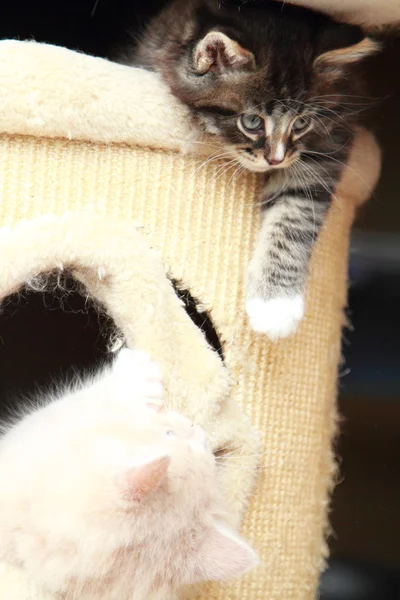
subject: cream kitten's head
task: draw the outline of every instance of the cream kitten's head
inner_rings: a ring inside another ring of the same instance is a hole
[[[0,448],[0,478],[7,483],[7,489],[0,501],[0,536],[2,543],[0,554],[23,567],[34,580],[52,591],[82,598],[101,598],[126,600],[158,598],[182,585],[208,580],[238,576],[256,564],[256,556],[250,547],[216,518],[220,510],[214,457],[206,442],[205,432],[181,415],[163,410],[160,405],[161,386],[157,369],[139,353],[123,350],[111,369],[104,371],[96,380],[88,382],[33,411],[4,435]]]

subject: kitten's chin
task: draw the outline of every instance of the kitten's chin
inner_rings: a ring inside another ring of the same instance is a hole
[[[260,165],[248,164],[244,164],[242,163],[245,168],[253,172],[260,173],[264,173],[270,170],[272,168],[268,165]]]
[[[238,156],[236,153],[235,157],[238,161],[241,166],[250,171],[260,173],[264,173],[270,170],[272,168],[264,161],[260,162],[256,162],[251,160],[246,160],[242,155]]]

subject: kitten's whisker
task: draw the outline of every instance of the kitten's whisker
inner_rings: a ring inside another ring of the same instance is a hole
[[[219,149],[214,152],[208,157],[207,158],[205,162],[209,162],[211,160],[217,160],[222,157],[229,156],[231,156],[231,154],[229,150],[225,149]]]
[[[227,457],[244,458],[242,459],[256,458],[261,457],[267,453],[267,451],[262,451],[257,453],[247,454],[241,453],[241,449],[236,449],[232,451],[226,453],[224,452],[224,448],[218,448],[217,452],[218,452],[218,455],[214,457],[216,461],[222,460],[222,461]],[[224,454],[219,454],[219,453],[223,453]]]
[[[311,114],[315,119],[316,113],[315,109],[318,108],[320,112],[323,108],[324,109],[329,112],[334,114],[341,122],[342,120],[342,125],[347,131],[352,132],[352,131],[344,117],[332,109],[326,107],[322,104],[318,104],[317,102],[313,103],[301,101],[302,100],[291,99],[290,102],[295,102],[309,109]],[[325,118],[336,124],[336,120],[331,117],[324,115],[324,119]]]
[[[214,181],[217,182],[220,178],[231,170],[235,167],[235,164],[233,164],[228,167],[222,172],[221,171]]]
[[[303,161],[300,164],[302,168],[304,168],[308,174],[310,174],[315,180],[318,183],[331,195],[333,194],[333,191],[328,185],[321,177],[317,170],[307,163]],[[318,163],[317,163],[319,168],[322,168],[327,174],[329,178],[331,176],[330,175],[328,171]],[[312,160],[316,161],[310,157],[309,157],[311,161]]]
[[[287,170],[284,170],[284,182],[283,182],[281,187],[273,194],[265,199],[262,200],[261,205],[264,206],[268,205],[281,196],[284,191],[286,187],[287,179]]]
[[[370,107],[370,105],[357,103],[340,103],[332,101],[326,101],[321,104],[317,103],[314,105],[323,109],[328,104],[335,106],[344,110],[348,114],[354,115],[356,114],[360,114]],[[356,109],[349,109],[353,107],[359,107]]]
[[[228,449],[233,448],[232,454],[246,458],[246,457],[250,457],[261,456],[267,452],[266,450],[255,453],[246,454],[243,450],[243,449],[239,447],[234,443],[228,443],[224,446],[222,446],[217,449],[217,452],[223,452],[226,448]],[[222,458],[227,455],[221,453],[221,458]],[[216,459],[219,458],[217,455]]]
[[[324,129],[331,142],[334,143],[331,132],[329,130],[327,126],[324,122],[322,118],[317,115],[319,114],[314,114],[313,117],[318,124]]]
[[[232,158],[228,161],[223,161],[221,165],[220,166],[216,168],[215,174],[218,175],[227,167],[230,165],[236,164],[237,163],[236,159]]]
[[[339,152],[349,144],[352,140],[354,136],[354,134],[353,133],[352,137],[347,140],[338,148],[331,152],[318,152],[319,155],[322,156],[330,157]],[[306,150],[302,153],[305,155],[311,154],[311,153],[315,155],[316,151]]]
[[[188,143],[188,142],[199,145],[203,145],[207,147],[213,147],[219,149],[224,149],[224,146],[222,144],[218,144],[204,141],[196,140],[192,140],[189,138],[180,142],[183,143]]]
[[[342,122],[342,127],[344,127],[347,131],[352,132],[351,128],[343,116],[338,113],[338,112],[325,106],[321,108],[325,111],[329,111],[328,112],[333,114],[338,119]],[[335,123],[337,122],[331,116],[331,120]],[[325,118],[330,118],[325,115]]]
[[[231,159],[233,160],[229,161],[223,165],[217,170],[216,175],[211,181],[215,183],[226,173],[230,171],[237,164],[237,160],[235,159]]]
[[[219,153],[217,152],[214,153],[201,163],[200,166],[196,169],[195,174],[197,174],[202,168],[211,163],[220,161],[222,159],[227,158],[232,156],[230,152],[226,150]]]
[[[323,189],[325,189],[331,198],[336,201],[342,211],[341,203],[339,199],[334,192],[334,190],[329,187],[323,180],[315,168],[308,164],[303,162],[302,167],[310,174],[315,178],[316,182],[320,184]],[[329,172],[324,169],[327,173]],[[319,167],[321,166],[317,163]],[[312,161],[313,159],[310,157]]]
[[[233,452],[234,453],[230,453],[224,454],[220,456],[215,457],[215,462],[218,463],[223,463],[227,458],[231,459],[235,459],[236,462],[238,459],[242,459],[245,461],[251,459],[257,458],[262,458],[263,454],[264,453],[260,453],[249,455],[243,455],[237,454]]]
[[[377,199],[375,194],[373,190],[361,175],[357,172],[351,167],[347,164],[337,159],[330,156],[330,160],[331,160],[350,170],[352,172],[365,184],[366,188],[371,195],[374,199],[375,200]],[[324,154],[316,151],[309,151],[310,154],[319,155],[325,156],[324,155]],[[312,160],[313,160],[311,156],[310,158]]]
[[[230,179],[229,181],[229,185],[235,177],[240,176],[241,173],[246,170],[244,166],[239,163],[238,163],[237,167]]]
[[[329,94],[311,97],[310,102],[321,99],[334,97],[335,98],[339,97],[339,98],[343,97],[344,98],[354,98],[363,100],[376,101],[384,101],[390,99],[391,95],[387,95],[383,97],[369,96],[346,94],[334,93],[336,94]]]
[[[332,142],[332,136],[326,125],[323,121],[321,117],[318,116],[318,113],[316,113],[313,106],[304,102],[296,100],[292,100],[295,102],[301,103],[303,106],[311,108],[309,113],[312,119],[316,120],[319,125],[325,129],[326,133]],[[297,116],[301,116],[301,113],[297,110],[292,107],[291,106],[291,110],[294,111]],[[328,120],[332,121],[332,118]]]

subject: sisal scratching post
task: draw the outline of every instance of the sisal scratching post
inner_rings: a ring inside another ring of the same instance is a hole
[[[32,43],[0,42],[0,168],[0,252],[2,269],[8,264],[7,276],[0,278],[2,299],[31,275],[67,262],[94,297],[100,300],[130,342],[137,338],[160,361],[167,378],[167,390],[176,407],[204,424],[212,437],[215,449],[234,446],[235,451],[219,474],[232,524],[238,526],[260,554],[261,566],[238,581],[181,592],[181,598],[203,600],[313,600],[326,553],[327,512],[335,468],[330,446],[336,423],[336,383],[345,302],[348,239],[356,205],[365,200],[379,172],[379,153],[371,136],[361,131],[356,138],[350,169],[346,172],[314,254],[305,319],[295,337],[274,344],[250,331],[244,311],[244,277],[258,226],[257,194],[262,180],[252,173],[219,172],[222,163],[207,161],[211,151],[202,140],[194,140],[185,109],[177,104],[155,75],[61,49]],[[171,294],[162,264],[173,278],[182,282],[210,313],[223,345],[225,369]],[[45,600],[19,572],[3,563],[0,568],[0,600]],[[129,282],[141,279],[146,283],[139,303],[145,317],[141,325],[137,305],[129,300]],[[96,269],[105,265],[121,287],[95,280]],[[157,333],[164,309],[169,316],[171,345]],[[177,382],[169,376],[169,367],[178,367]],[[148,250],[150,263],[141,263]]]

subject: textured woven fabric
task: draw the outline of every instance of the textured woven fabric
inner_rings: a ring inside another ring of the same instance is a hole
[[[357,179],[349,175],[333,204],[328,223],[317,244],[308,292],[306,317],[295,337],[274,344],[250,331],[245,315],[243,298],[245,273],[258,224],[258,210],[254,200],[260,181],[252,174],[235,175],[217,163],[182,156],[177,153],[130,146],[106,145],[5,135],[0,141],[0,224],[12,226],[20,221],[47,213],[59,215],[71,210],[91,211],[98,216],[114,216],[139,223],[152,245],[160,251],[173,276],[184,283],[209,311],[224,344],[227,366],[231,375],[231,394],[262,434],[262,452],[257,480],[243,524],[243,531],[260,555],[261,565],[238,582],[206,586],[199,595],[202,600],[311,600],[315,595],[318,576],[326,553],[325,536],[329,492],[335,468],[331,450],[331,441],[336,421],[335,403],[337,368],[340,356],[340,338],[346,294],[346,270],[349,231],[356,203],[367,195]],[[359,145],[368,159],[364,161],[363,177],[373,184],[376,176],[378,159],[371,140],[365,137]],[[229,481],[231,502],[241,504],[240,480]],[[27,600],[29,593],[24,596],[19,592],[12,600]],[[249,467],[243,456],[243,471]]]

